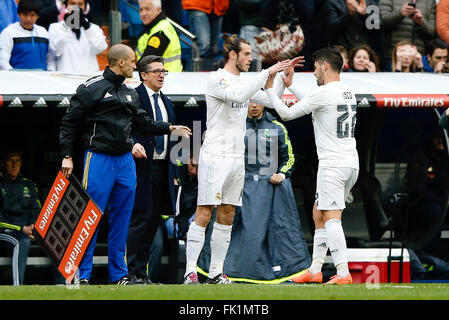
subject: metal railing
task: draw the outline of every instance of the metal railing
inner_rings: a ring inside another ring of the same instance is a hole
[[[193,71],[200,71],[200,58],[199,49],[197,43],[197,37],[192,33],[168,17],[166,19],[171,23],[179,35],[185,36],[178,39],[191,48],[192,52]],[[120,24],[116,23],[116,18],[117,14],[112,12],[116,11],[120,16],[121,16],[118,10],[118,5],[119,1],[139,13],[139,9],[134,6],[127,1],[121,0],[113,0],[111,7],[111,28],[121,31],[121,17],[120,18]],[[138,0],[131,0],[134,4],[138,5]],[[111,36],[111,44],[118,43],[122,41],[114,42]],[[112,34],[115,35],[116,33],[113,29]]]

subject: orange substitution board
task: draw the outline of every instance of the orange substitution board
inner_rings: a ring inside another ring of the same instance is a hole
[[[68,180],[64,177],[61,171],[59,171],[40,213],[35,223],[33,234],[42,248],[52,260],[66,280],[71,281],[97,228],[103,213],[96,205],[73,175]]]

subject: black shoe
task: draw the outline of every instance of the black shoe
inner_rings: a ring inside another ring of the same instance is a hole
[[[117,281],[112,283],[112,284],[119,285],[131,285],[133,284],[131,280],[126,276],[124,276],[119,280]]]
[[[232,282],[226,275],[221,273],[222,274],[220,274],[213,278],[207,278],[206,283],[209,284],[233,284],[233,280]]]
[[[137,285],[151,285],[152,283],[149,278],[144,276],[144,277],[131,276],[130,278],[132,282],[132,284]]]
[[[89,283],[88,279],[81,279],[78,281],[78,285],[89,285]]]

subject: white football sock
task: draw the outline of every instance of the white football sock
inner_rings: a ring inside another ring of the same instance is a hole
[[[315,231],[313,242],[313,251],[312,258],[313,258],[311,266],[309,268],[309,272],[314,273],[321,272],[322,266],[324,263],[327,252],[328,246],[327,242],[328,242],[326,231],[324,228],[315,229]]]
[[[335,267],[342,264],[347,264],[347,249],[346,242],[341,220],[337,219],[330,219],[325,223],[325,227],[328,238],[328,244]],[[337,274],[341,277],[346,276],[349,271],[345,274],[344,273],[346,272],[344,267],[340,267],[339,273],[337,269]]]
[[[216,221],[213,226],[213,229],[210,242],[211,252],[211,257],[208,277],[213,278],[223,272],[223,266],[227,253],[230,242],[232,229],[232,225],[228,225],[230,226],[220,224]]]
[[[338,276],[343,278],[349,274],[349,272],[348,263],[341,263],[337,265],[336,264],[337,274]]]
[[[187,235],[186,246],[186,271],[184,277],[188,275],[189,273],[194,272],[196,273],[197,262],[203,247],[205,239],[205,233],[206,227],[202,227],[197,225],[193,220],[189,227]]]

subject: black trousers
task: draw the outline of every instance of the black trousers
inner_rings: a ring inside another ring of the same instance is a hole
[[[127,263],[129,276],[135,276],[141,278],[147,276],[147,265],[157,264],[160,261],[153,261],[149,262],[150,250],[152,244],[159,225],[162,219],[160,215],[168,212],[162,212],[170,200],[168,188],[168,160],[152,160],[152,190],[151,199],[149,199],[149,206],[148,210],[134,210],[132,215],[128,233],[127,252]]]

